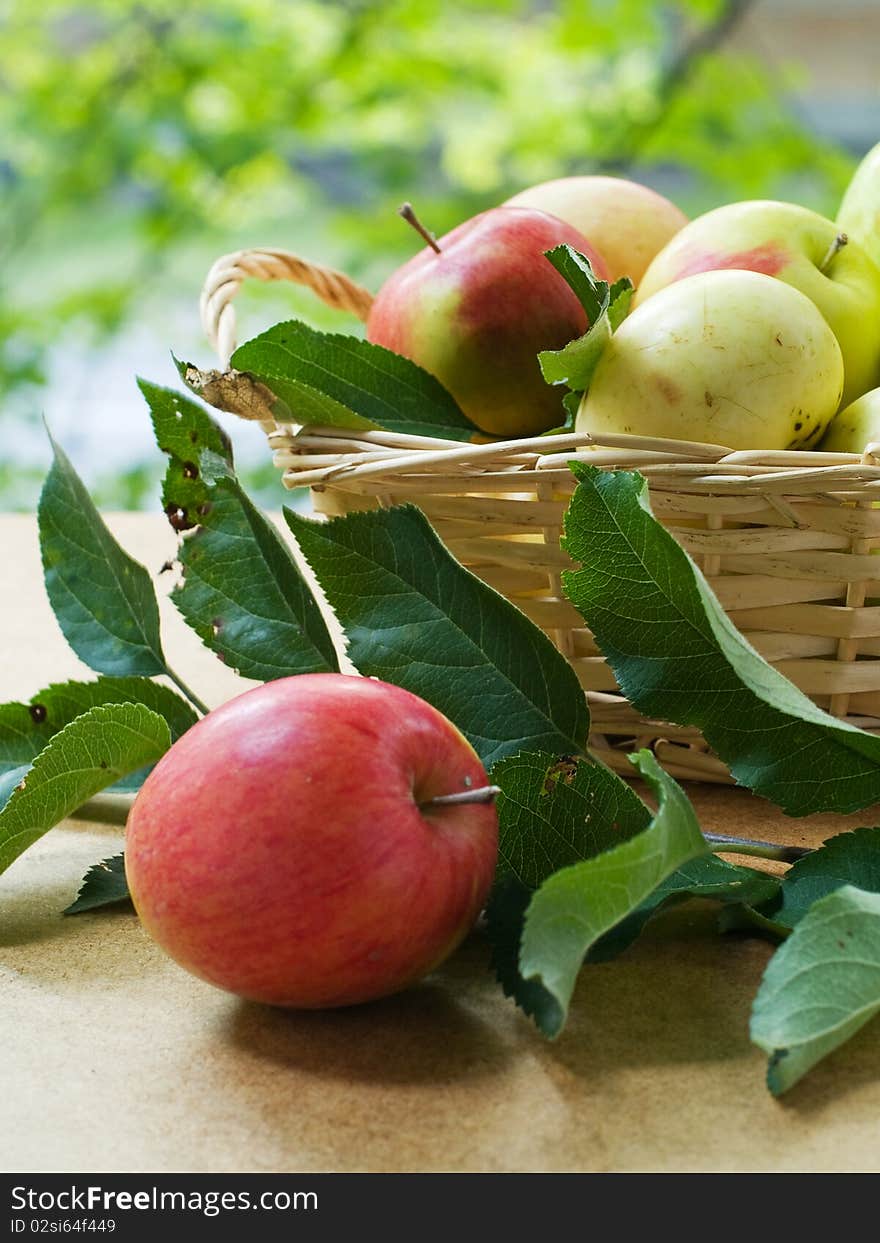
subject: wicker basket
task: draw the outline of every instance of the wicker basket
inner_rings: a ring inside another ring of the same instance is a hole
[[[651,746],[669,771],[680,778],[730,783],[730,775],[696,730],[642,718],[619,693],[612,673],[578,614],[560,591],[560,573],[570,562],[559,546],[562,518],[574,485],[567,463],[577,457],[608,469],[638,469],[648,480],[654,513],[700,565],[730,618],[756,649],[823,709],[880,734],[880,563],[871,557],[880,547],[880,445],[871,445],[863,456],[805,452],[731,452],[719,446],[626,436],[559,435],[552,455],[544,438],[471,445],[380,431],[360,432],[261,421],[286,487],[310,486],[316,511],[328,515],[404,502],[417,502],[454,555],[546,631],[572,664],[591,701],[593,749],[614,768],[627,772],[626,753],[635,746]],[[220,258],[208,274],[201,300],[202,322],[225,367],[235,345],[234,297],[244,277],[305,283],[327,304],[366,319],[372,295],[342,274],[279,250],[251,250]]]

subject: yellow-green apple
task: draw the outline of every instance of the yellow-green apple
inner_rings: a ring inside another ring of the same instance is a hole
[[[835,336],[812,302],[795,288],[765,275],[743,270],[719,270],[683,278],[652,296],[623,321],[603,351],[577,416],[576,429],[596,435],[610,432],[705,442],[740,449],[778,449],[815,446],[839,404],[843,375],[841,352]]]
[[[541,209],[560,217],[586,236],[604,258],[611,281],[627,275],[637,286],[651,260],[688,221],[688,217],[671,201],[648,187],[628,179],[597,175],[583,175],[556,179],[536,185],[520,192],[508,200],[508,204]]]
[[[697,273],[717,269],[745,269],[775,277],[803,292],[820,310],[837,337],[844,358],[845,374],[844,400],[848,401],[880,382],[880,269],[857,241],[844,242],[837,224],[803,207],[788,203],[756,200],[731,204],[714,210],[690,222],[653,260],[633,300],[637,306],[675,281]]]
[[[827,432],[818,446],[822,451],[862,454],[869,443],[880,443],[880,386],[864,394],[838,412],[830,422]]]
[[[125,870],[133,900],[145,928],[176,961],[201,978],[248,999],[300,1009],[356,1004],[402,989],[430,971],[454,949],[475,922],[492,881],[497,854],[497,818],[483,766],[469,743],[444,715],[410,692],[375,680],[338,674],[307,674],[278,680],[253,689],[208,714],[174,744],[151,772],[134,802],[126,828]]]
[[[537,359],[539,351],[560,348],[586,331],[587,317],[576,295],[544,255],[544,251],[567,243],[588,257],[598,277],[607,277],[603,259],[577,230],[548,213],[524,208],[495,208],[472,218],[420,251],[384,283],[371,307],[367,323],[367,338],[419,363],[443,383],[469,418],[483,431],[493,436],[512,437],[538,434],[564,421],[560,390],[544,383]]]
[[[837,217],[837,225],[851,237],[858,241],[880,267],[880,142],[864,158],[858,167],[844,195]]]

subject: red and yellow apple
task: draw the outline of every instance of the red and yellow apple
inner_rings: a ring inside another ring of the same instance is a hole
[[[744,270],[718,270],[687,277],[653,295],[628,316],[613,334],[599,361],[576,418],[576,429],[598,436],[609,432],[704,442],[736,449],[779,449],[815,446],[838,406],[843,380],[843,363],[837,339],[813,303],[798,290],[768,276]]]
[[[536,208],[556,215],[584,234],[604,258],[611,281],[627,275],[637,287],[650,261],[687,222],[688,218],[675,204],[649,187],[627,179],[600,175],[584,175],[556,179],[536,185],[520,192],[507,201],[507,205]]]
[[[513,437],[539,434],[564,421],[560,390],[545,384],[537,359],[539,351],[560,348],[587,330],[587,317],[577,297],[543,253],[565,242],[587,256],[599,278],[607,277],[604,260],[578,231],[549,213],[522,208],[504,207],[489,210],[463,223],[432,246],[426,246],[385,282],[373,302],[367,323],[367,339],[418,362],[451,392],[464,412],[481,430],[492,436]]]
[[[127,827],[125,866],[130,892],[145,928],[176,961],[198,976],[241,997],[283,1006],[309,1008],[344,1006],[402,990],[438,965],[460,942],[476,920],[492,882],[497,853],[497,815],[490,802],[432,803],[435,798],[487,787],[486,772],[470,744],[440,712],[410,692],[372,679],[328,673],[283,678],[249,691],[208,714],[173,745],[147,778],[133,805]]]
[[[845,372],[844,401],[848,401],[880,383],[880,269],[856,241],[841,244],[838,225],[803,207],[783,202],[748,201],[722,206],[688,223],[652,261],[633,300],[637,307],[674,282],[697,273],[721,269],[744,269],[775,277],[801,291],[815,304],[835,333],[843,355]]]

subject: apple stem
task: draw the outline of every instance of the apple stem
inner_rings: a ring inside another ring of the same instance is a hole
[[[789,845],[782,845],[751,839],[747,839],[708,832],[703,835],[712,846],[715,853],[734,853],[770,859],[782,862],[792,863],[812,853],[812,848]]]
[[[849,240],[848,235],[844,232],[840,232],[835,237],[831,243],[822,261],[819,266],[819,270],[824,273],[831,262],[841,249],[847,245]]]
[[[442,253],[441,249],[436,240],[435,236],[420,222],[413,209],[411,203],[405,201],[398,210],[398,214],[413,227],[434,251],[438,254]]]
[[[467,804],[484,804],[493,802],[500,792],[500,787],[492,785],[434,797],[419,804],[419,809],[423,811],[437,807]]]

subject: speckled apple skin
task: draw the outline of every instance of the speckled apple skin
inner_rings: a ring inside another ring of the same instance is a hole
[[[486,772],[469,743],[443,715],[410,692],[375,680],[330,673],[283,678],[252,690],[214,710],[178,740],[150,774],[135,801],[127,823],[125,871],[136,908],[146,930],[182,966],[211,983],[248,999],[297,1008],[345,1006],[390,994],[419,979],[451,953],[475,922],[492,884],[498,849],[497,815],[493,804],[458,805],[422,813],[416,804],[430,798],[488,784]]]
[[[440,254],[426,246],[384,283],[372,305],[367,323],[367,339],[416,361],[444,384],[470,419],[485,432],[499,437],[538,434],[563,422],[562,390],[545,383],[536,357],[541,350],[559,349],[585,332],[589,321],[576,295],[543,253],[565,242],[588,257],[598,278],[606,279],[606,263],[581,233],[558,218],[540,210],[506,206],[479,214],[439,239]]]

